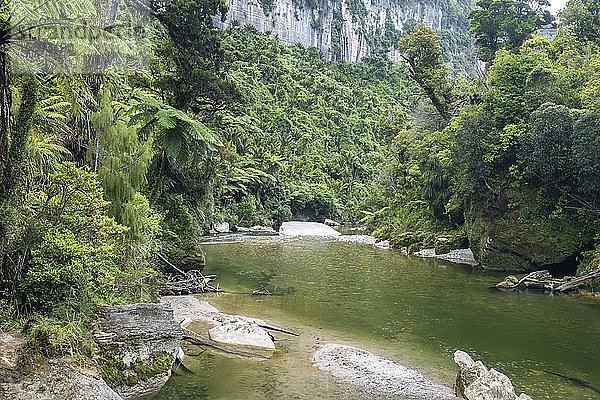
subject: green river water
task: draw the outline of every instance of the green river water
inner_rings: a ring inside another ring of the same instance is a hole
[[[336,383],[331,377],[312,366],[310,357],[319,344],[333,342],[355,345],[418,370],[437,382],[452,386],[456,370],[451,357],[455,349],[461,349],[511,377],[517,393],[524,391],[535,399],[600,399],[600,300],[581,297],[553,296],[537,292],[523,293],[505,293],[491,288],[505,275],[441,261],[403,256],[399,251],[379,249],[373,246],[318,239],[266,237],[246,237],[230,234],[203,245],[207,258],[206,274],[218,274],[217,281],[228,293],[203,296],[223,312],[257,317],[299,333],[299,337],[276,334],[278,352],[269,360],[247,359],[229,356],[193,347],[186,349],[192,355],[185,363],[193,373],[176,373],[154,400],[243,399],[367,399],[378,398],[353,387]],[[255,296],[229,293],[249,293],[261,284],[279,295]]]

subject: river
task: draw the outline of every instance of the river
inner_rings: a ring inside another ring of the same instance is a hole
[[[504,278],[504,274],[437,260],[408,257],[395,250],[385,250],[371,246],[320,239],[267,237],[248,237],[240,235],[225,235],[204,244],[207,260],[206,274],[218,274],[218,282],[228,293],[203,296],[224,312],[258,317],[300,333],[299,337],[277,335],[279,350],[271,360],[242,359],[195,348],[185,363],[193,373],[176,373],[154,400],[245,399],[368,399],[376,398],[350,386],[340,385],[311,365],[310,356],[320,343],[337,342],[355,345],[419,370],[437,382],[452,386],[456,370],[451,356],[456,349],[462,349],[511,377],[517,393],[526,392],[535,399],[571,400],[600,399],[600,301],[583,297],[553,296],[537,292],[507,293],[496,290],[493,285]],[[276,294],[271,296],[252,296],[239,293],[249,293],[261,285]]]

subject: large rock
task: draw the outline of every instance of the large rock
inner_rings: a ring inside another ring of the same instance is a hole
[[[481,361],[475,361],[464,351],[457,350],[454,354],[454,360],[459,368],[456,381],[455,394],[460,398],[471,400],[526,400],[531,398],[523,393],[519,396],[516,395],[512,383],[508,377],[492,368],[488,370]]]
[[[289,222],[284,222],[279,229],[279,234],[285,236],[314,236],[329,237],[342,235],[338,231],[324,224],[315,222],[304,222],[293,221]]]
[[[485,268],[500,270],[524,272],[544,269],[548,266],[564,263],[575,257],[591,243],[595,234],[594,227],[579,222],[576,216],[565,218],[550,218],[549,214],[535,209],[539,206],[531,195],[514,195],[504,202],[519,204],[512,207],[505,206],[487,210],[472,207],[466,214],[466,225],[470,246],[477,261]]]
[[[437,400],[455,398],[450,388],[435,383],[415,371],[361,349],[339,344],[327,344],[318,349],[313,358],[313,363],[320,369],[328,372],[341,381],[358,386],[362,389],[375,394],[379,394],[397,396],[401,398]]]
[[[230,227],[229,223],[225,222],[214,222],[212,225],[212,229],[217,233],[226,233],[230,232]]]
[[[135,304],[130,305],[110,307],[99,321],[95,337],[100,346],[104,361],[101,367],[111,386],[125,399],[140,397],[158,391],[166,382],[170,376],[173,363],[179,351],[182,333],[179,323],[174,319],[172,309],[164,304]]]
[[[210,339],[216,342],[237,346],[247,347],[271,351],[275,351],[275,345],[272,336],[259,326],[256,322],[251,319],[242,317],[221,315],[221,321],[208,331]]]
[[[114,391],[100,378],[91,374],[82,372],[63,362],[55,360],[49,360],[49,367],[39,372],[24,375],[15,373],[0,373],[0,400],[124,400]]]

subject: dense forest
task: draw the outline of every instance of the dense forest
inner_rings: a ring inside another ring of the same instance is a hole
[[[480,0],[470,16],[470,27],[485,77],[462,76],[446,66],[440,35],[421,23],[392,45],[405,62],[394,63],[377,53],[357,63],[326,62],[318,50],[286,45],[249,27],[215,28],[213,18],[227,12],[218,0],[175,0],[171,2],[108,2],[63,0],[54,2],[0,0],[0,323],[23,330],[44,357],[71,355],[98,357],[89,327],[103,305],[156,301],[163,285],[164,258],[183,270],[200,266],[205,261],[198,240],[216,222],[228,222],[231,226],[278,225],[284,221],[333,219],[367,226],[372,234],[410,252],[432,246],[441,251],[470,246],[480,264],[493,268],[524,271],[577,264],[578,275],[600,264],[600,92],[600,13],[596,0],[571,0],[555,23],[545,9],[546,1]],[[550,39],[536,35],[540,26],[557,23],[558,34]]]

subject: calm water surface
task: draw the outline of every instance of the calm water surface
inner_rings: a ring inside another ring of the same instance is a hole
[[[451,358],[455,349],[462,349],[511,377],[517,391],[524,391],[536,399],[600,399],[600,300],[554,296],[537,293],[504,293],[490,288],[505,276],[475,268],[438,261],[403,256],[398,251],[378,249],[372,246],[306,238],[248,237],[229,235],[203,245],[207,255],[207,274],[217,273],[220,286],[230,292],[248,293],[262,284],[278,296],[253,296],[227,293],[205,297],[224,312],[258,317],[300,333],[299,338],[276,334],[279,350],[271,360],[252,360],[228,356],[190,347],[187,352],[195,354],[185,362],[193,373],[177,373],[153,400],[244,399],[369,399],[376,398],[352,387],[340,385],[311,365],[310,356],[320,343],[338,342],[356,345],[419,370],[438,382],[452,386],[456,369]]]

